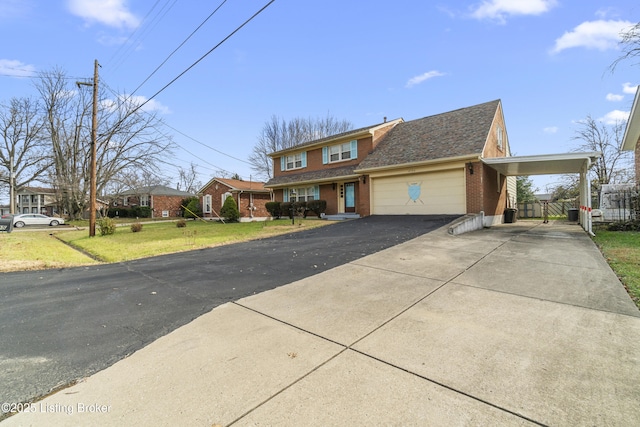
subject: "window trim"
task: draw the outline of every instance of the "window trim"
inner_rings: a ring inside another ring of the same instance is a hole
[[[346,142],[322,147],[322,156],[323,164],[330,164],[349,161],[356,160],[358,156],[357,147],[358,140],[353,140]],[[332,160],[332,156],[337,155],[340,157],[336,160]],[[337,153],[332,153],[332,149],[338,149]],[[347,152],[349,157],[344,157]]]
[[[284,155],[280,157],[281,161],[281,171],[286,171],[299,169],[306,168],[307,164],[307,155],[306,150],[302,152],[294,153],[295,154]],[[291,167],[288,165],[291,164]]]

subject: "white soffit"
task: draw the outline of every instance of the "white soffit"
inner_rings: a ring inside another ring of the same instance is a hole
[[[589,165],[602,155],[597,152],[587,152],[583,153],[576,153],[507,157],[482,159],[482,161],[505,176],[521,176],[538,175],[561,174],[580,173],[585,164]]]
[[[635,150],[637,144],[640,139],[640,113],[638,105],[640,96],[640,86],[636,92],[631,112],[626,125],[625,131],[621,148],[622,150],[631,151]]]

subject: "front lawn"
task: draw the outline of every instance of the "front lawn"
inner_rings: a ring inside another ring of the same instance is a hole
[[[98,227],[94,238],[90,238],[86,230],[76,231],[64,231],[57,233],[57,237],[75,247],[79,248],[105,262],[117,262],[165,254],[216,246],[243,241],[253,240],[326,225],[331,222],[313,219],[302,219],[296,218],[294,226],[289,219],[263,222],[239,223],[230,223],[224,224],[212,221],[205,222],[199,221],[187,221],[185,228],[178,228],[175,222],[152,223],[148,222],[142,223],[142,231],[134,233],[129,226],[117,227],[115,234],[111,235],[101,236]]]
[[[628,231],[615,231],[595,230],[595,236],[593,239],[600,249],[610,265],[627,289],[631,297],[640,309],[640,232]]]
[[[0,233],[0,272],[12,271],[70,267],[75,266],[96,264],[97,262],[85,255],[65,245],[50,235],[48,231],[23,231],[10,233]]]

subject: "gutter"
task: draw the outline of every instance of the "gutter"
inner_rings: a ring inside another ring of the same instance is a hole
[[[480,155],[475,154],[473,155],[468,155],[446,158],[442,158],[423,161],[414,162],[368,168],[358,169],[354,171],[360,174],[369,174],[377,172],[382,172],[401,168],[414,167],[427,166],[435,164],[461,162],[465,162],[471,160],[480,160],[482,159]]]

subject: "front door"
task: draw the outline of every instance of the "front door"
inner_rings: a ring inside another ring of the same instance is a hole
[[[355,183],[347,183],[344,185],[345,197],[345,212],[355,212]]]

